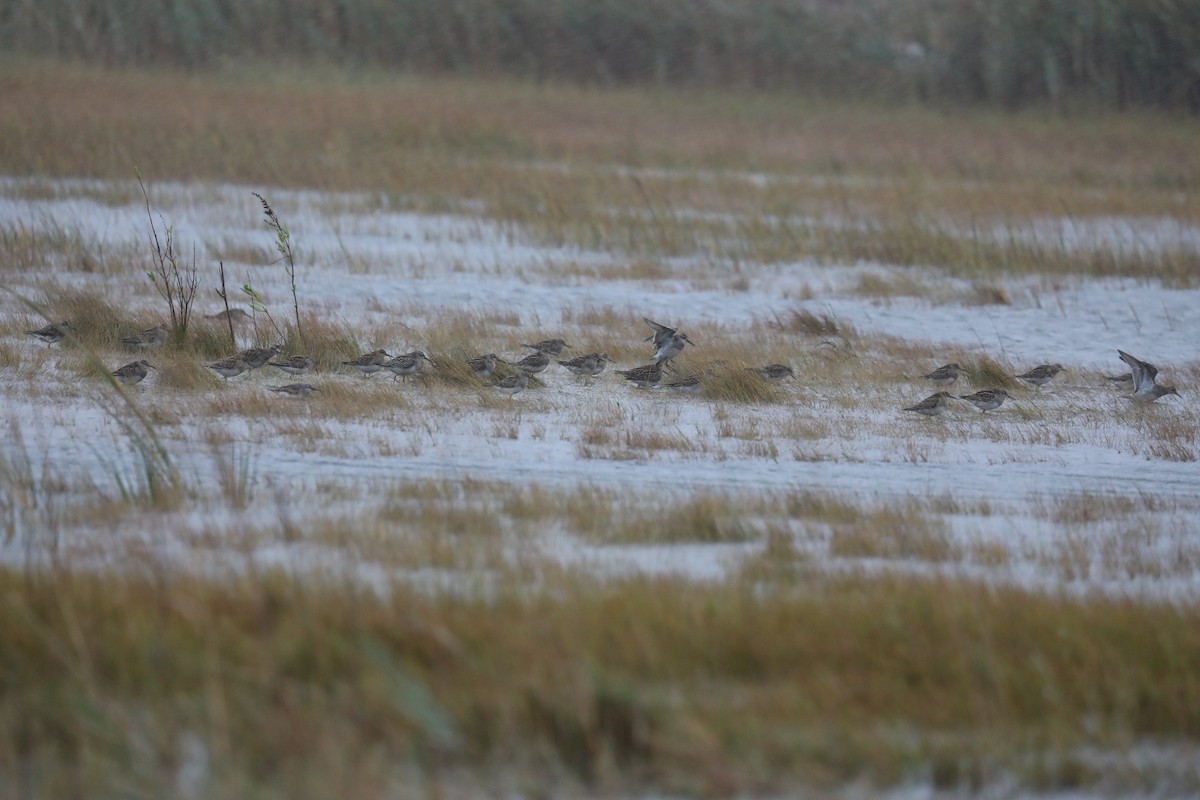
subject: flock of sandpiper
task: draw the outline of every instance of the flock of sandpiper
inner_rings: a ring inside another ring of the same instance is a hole
[[[498,391],[513,396],[526,389],[531,377],[547,369],[552,359],[575,375],[592,378],[601,374],[612,360],[606,353],[593,352],[567,360],[556,360],[563,350],[572,348],[561,337],[521,345],[533,351],[518,361],[508,361],[493,353],[473,357],[465,362],[480,379],[490,378],[500,362],[516,367],[514,373],[488,384]],[[685,333],[643,317],[653,333],[644,340],[653,344],[653,363],[615,372],[641,389],[662,388],[681,393],[698,394],[703,391],[703,375],[691,375],[663,384],[664,370],[673,370],[671,362],[693,343]],[[284,350],[281,345],[264,348],[251,348],[206,366],[226,379],[269,365],[293,376],[303,375],[314,369],[316,362],[308,355],[294,355],[273,361]],[[421,349],[393,356],[382,348],[341,363],[359,372],[365,378],[381,371],[391,372],[396,380],[416,375],[432,360]],[[1152,402],[1178,390],[1156,382],[1157,367],[1118,349],[1118,356],[1130,367],[1130,373],[1106,378],[1111,382],[1132,384],[1131,401]],[[992,388],[957,397],[985,412],[999,408],[1011,396],[1002,388]],[[169,330],[162,324],[121,340],[122,345],[135,348],[161,347],[167,341]],[[932,417],[941,416],[955,397],[945,389],[904,410]],[[1043,364],[1015,377],[1039,390],[1066,369],[1060,364]],[[154,367],[144,359],[126,364],[111,373],[115,380],[128,386],[141,382]],[[65,321],[27,332],[51,345],[74,333],[69,321]],[[949,363],[922,377],[937,386],[950,386],[956,382],[962,369],[958,363]],[[794,370],[783,363],[747,368],[764,380],[775,382],[794,377]],[[311,396],[319,388],[304,382],[270,387],[272,391],[299,397]],[[225,311],[213,318],[224,318]]]
[[[1180,396],[1175,387],[1157,383],[1158,368],[1123,351],[1117,350],[1118,356],[1131,368],[1129,373],[1116,376],[1105,376],[1108,381],[1119,384],[1130,383],[1133,389],[1128,399],[1141,402],[1153,402],[1166,395],[1172,394]],[[1002,388],[991,388],[982,390],[970,395],[959,395],[958,399],[967,401],[983,412],[997,409],[1011,396]],[[1066,369],[1060,363],[1039,365],[1025,373],[1012,376],[1035,387],[1038,391]],[[903,410],[930,416],[939,416],[946,410],[955,396],[944,390],[931,395],[922,401]],[[956,381],[961,371],[960,364],[953,363],[942,366],[922,377],[936,385],[949,386]]]

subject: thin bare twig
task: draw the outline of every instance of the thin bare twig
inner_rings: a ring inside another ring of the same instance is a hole
[[[153,269],[146,273],[160,295],[167,302],[172,322],[173,334],[179,342],[185,337],[190,318],[192,305],[199,285],[199,279],[196,268],[196,256],[194,244],[191,263],[181,266],[176,256],[173,227],[166,225],[163,219],[164,233],[160,238],[146,188],[139,170],[135,166],[135,174],[143,196],[150,227],[149,239]]]
[[[218,292],[219,297],[223,300],[225,308],[225,317],[227,322],[233,349],[237,349],[237,344],[233,326],[233,321],[228,299],[226,286],[225,273],[223,265],[223,261],[219,261],[219,268],[220,288]]]

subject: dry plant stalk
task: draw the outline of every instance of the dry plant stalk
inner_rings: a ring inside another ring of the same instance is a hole
[[[257,193],[252,193],[260,201],[267,224],[274,232],[276,236],[276,248],[285,264],[285,270],[290,280],[290,285],[292,294],[297,337],[303,346],[303,338],[299,313],[294,258],[290,243],[290,232],[284,227],[276,214],[265,198]]]
[[[173,226],[166,226],[161,239],[159,235],[146,188],[139,170],[135,169],[135,174],[143,196],[150,226],[149,238],[154,269],[146,273],[158,292],[168,304],[174,335],[179,342],[186,336],[192,305],[199,285],[194,248],[191,263],[181,265],[175,253]]]
[[[228,327],[232,349],[237,349],[237,344],[233,326],[233,321],[231,311],[228,300],[224,267],[223,266],[223,261],[219,261],[219,270],[220,288],[218,294],[225,306],[225,317]]]

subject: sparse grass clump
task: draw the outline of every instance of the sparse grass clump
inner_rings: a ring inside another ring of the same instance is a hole
[[[967,360],[963,363],[964,375],[972,386],[982,388],[1001,388],[1007,390],[1021,389],[1026,386],[1013,376],[1013,372],[988,356],[981,356]]]
[[[358,357],[363,352],[355,335],[348,324],[341,322],[333,322],[308,314],[302,315],[304,336],[302,341],[298,335],[295,328],[288,326],[281,359],[293,354],[307,355],[316,361],[315,370],[319,372],[333,372],[342,369],[342,362]],[[284,375],[273,367],[263,367],[273,372]]]
[[[0,343],[0,368],[18,368],[22,361],[22,349],[16,346],[8,343]]]
[[[201,320],[193,319],[185,343],[171,343],[182,354],[186,354],[206,363],[218,360],[235,354],[240,351],[230,343],[227,326],[207,319]]]
[[[781,332],[798,333],[815,338],[846,337],[853,335],[851,331],[830,314],[823,313],[818,315],[805,308],[799,308],[791,311],[781,317],[777,317],[769,324]]]
[[[723,402],[740,403],[771,404],[788,402],[789,398],[778,386],[774,385],[748,369],[737,365],[727,365],[713,369],[710,376],[703,378],[703,395],[706,399]]]
[[[201,361],[197,360],[197,354],[185,352],[173,352],[148,357],[156,369],[156,387],[187,392],[191,392],[218,388],[224,381]]]
[[[624,544],[739,543],[760,539],[761,533],[741,512],[736,500],[722,494],[701,494],[682,503],[663,514],[635,513],[619,514],[609,531],[599,534],[605,543]]]
[[[479,388],[494,378],[481,379],[469,366],[468,361],[478,355],[458,347],[447,353],[427,353],[433,363],[422,372],[423,376],[438,384],[457,389]],[[495,376],[503,375],[503,365],[498,365]]]
[[[889,507],[863,514],[856,522],[833,526],[829,545],[830,555],[838,558],[929,561],[942,563],[962,561],[962,548],[951,538],[948,527],[939,519],[903,507]]]
[[[66,224],[56,219],[39,218],[35,220],[0,221],[0,271],[10,278],[27,278],[44,273],[49,268],[88,274],[114,275],[127,269],[129,263],[140,251],[140,247],[127,243],[110,244],[102,241],[78,227]]]
[[[62,320],[70,322],[74,335],[54,346],[70,348],[74,341],[92,350],[106,350],[116,348],[122,335],[142,329],[136,327],[139,321],[130,319],[125,311],[117,307],[110,298],[97,291],[88,289],[58,288],[49,293],[45,303],[46,314],[56,323]],[[40,328],[45,322],[31,317],[32,328]]]
[[[884,298],[902,296],[909,296],[920,297],[927,293],[927,288],[911,276],[895,273],[885,276],[872,273],[861,275],[855,291],[859,295],[876,298]]]

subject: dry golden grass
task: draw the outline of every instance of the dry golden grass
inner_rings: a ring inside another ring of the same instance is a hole
[[[623,256],[611,278],[657,280],[675,276],[663,256],[684,253],[721,265],[805,259],[939,266],[990,285],[992,275],[1044,273],[1151,276],[1186,284],[1196,272],[1196,252],[1182,247],[1147,253],[1037,240],[1036,225],[1042,218],[1076,220],[1097,216],[1160,216],[1194,226],[1200,213],[1184,189],[1200,180],[1200,159],[1193,150],[1194,120],[1116,116],[1074,120],[863,107],[759,95],[621,90],[580,92],[564,87],[474,80],[400,79],[354,84],[296,73],[197,77],[96,70],[24,63],[0,68],[6,143],[0,150],[0,171],[129,179],[133,163],[152,178],[397,192],[391,206],[442,211],[467,199],[496,220],[513,223],[551,244],[572,244]],[[10,264],[31,262],[20,253],[43,248],[80,253],[80,243],[34,242],[12,230]],[[735,291],[748,285],[745,274],[721,277],[720,286]],[[611,167],[630,163],[655,169],[635,178]],[[865,289],[890,294],[920,289],[889,284]],[[1003,289],[982,291],[979,302],[1004,302]],[[741,169],[766,173],[770,180],[748,180]],[[133,123],[152,114],[154,126]]]
[[[1116,748],[1144,736],[1172,739],[1195,732],[1199,622],[1195,610],[1122,601],[1077,601],[947,581],[869,579],[813,580],[784,541],[776,537],[772,592],[761,592],[761,571],[752,583],[698,584],[642,577],[604,583],[549,571],[545,588],[504,586],[482,595],[434,594],[396,584],[381,594],[331,576],[304,580],[261,568],[217,583],[182,575],[0,572],[8,673],[22,691],[7,693],[0,718],[0,757],[38,794],[87,785],[89,793],[129,785],[132,758],[140,790],[161,796],[176,791],[182,762],[201,760],[197,779],[209,794],[254,793],[266,797],[367,796],[419,769],[434,786],[451,787],[456,774],[482,780],[536,775],[565,791],[663,791],[682,794],[747,793],[778,785],[835,786],[862,779],[887,787],[933,767],[947,787],[1015,780],[1032,787],[1070,780],[1082,788],[1115,776],[1078,768],[1071,755],[1080,747]],[[962,737],[984,717],[987,737]]]
[[[853,338],[854,334],[853,330],[829,314],[816,314],[807,309],[800,308],[792,311],[783,318],[777,318],[771,321],[770,325],[776,329],[785,332],[798,333],[819,339],[846,339]]]
[[[358,357],[364,351],[355,334],[345,322],[334,322],[314,314],[302,312],[303,339],[298,335],[293,326],[287,325],[287,337],[283,340],[284,352],[277,358],[282,359],[292,355],[307,355],[316,361],[314,369],[320,373],[338,370],[344,361]],[[287,374],[273,367],[264,367],[270,372],[282,376]]]
[[[147,358],[156,368],[156,386],[165,389],[189,392],[219,388],[224,382],[221,377],[197,360],[194,354],[173,352],[156,356],[151,355]]]
[[[737,498],[720,493],[708,493],[698,495],[667,509],[656,512],[645,507],[632,511],[625,509],[617,510],[605,523],[596,524],[589,538],[599,543],[619,544],[743,543],[761,539],[761,531],[743,512],[742,504]]]
[[[1013,390],[1023,389],[1026,385],[1016,379],[1013,375],[1013,371],[987,356],[980,356],[965,360],[962,364],[964,375],[972,386],[982,388],[1001,388],[1016,394]]]
[[[87,274],[113,275],[125,272],[140,253],[124,243],[113,244],[103,243],[60,220],[37,219],[0,223],[0,271],[10,278],[26,278],[40,276],[48,263],[60,268]]]
[[[829,554],[835,558],[878,559],[893,562],[912,560],[939,563],[956,563],[963,560],[964,553],[960,545],[951,537],[948,527],[942,521],[929,517],[918,510],[899,507],[892,507],[863,514],[854,524],[834,526],[829,540]]]
[[[278,168],[299,147],[324,156],[307,160],[314,173],[306,185],[330,186],[330,180],[358,177],[358,185],[390,188],[426,178],[428,167],[406,176],[396,169],[418,152],[430,163],[451,154],[475,152],[486,139],[508,138],[516,146],[490,155],[610,162],[637,154],[644,163],[748,166],[797,174],[826,174],[836,162],[843,170],[903,178],[892,190],[911,201],[963,189],[961,179],[1037,191],[1032,202],[1053,203],[1056,184],[1156,186],[1162,173],[1175,175],[1175,184],[1196,174],[1192,122],[1158,118],[1152,127],[1136,115],[1100,117],[1076,123],[1030,115],[1007,119],[993,113],[947,113],[909,109],[889,111],[804,101],[772,102],[771,96],[629,90],[579,92],[569,87],[500,82],[402,79],[355,85],[310,74],[293,77],[269,70],[203,78],[75,68],[25,62],[5,68],[6,117],[26,121],[14,128],[5,156],[39,166],[39,171],[127,177],[132,154],[140,154],[143,173],[279,185],[295,172]],[[364,144],[372,153],[385,138],[400,145],[382,160],[362,159]],[[255,157],[238,146],[261,139],[280,143]],[[113,150],[83,146],[92,130],[105,132]],[[644,182],[656,205],[672,206],[651,178]],[[645,195],[626,181],[631,204],[645,209]],[[241,110],[251,107],[261,110],[250,130]],[[159,124],[143,127],[130,121],[152,113]],[[335,130],[343,131],[342,147],[328,148]],[[1114,200],[1092,191],[1093,205]],[[1089,137],[1077,136],[1078,124],[1087,125]],[[45,148],[52,143],[59,150],[48,160]],[[860,201],[843,188],[844,203]],[[201,150],[211,158],[183,157]],[[878,186],[860,196],[879,196]],[[547,186],[560,176],[545,176]]]
[[[775,404],[788,402],[790,398],[789,394],[777,385],[765,380],[745,367],[739,365],[727,365],[716,368],[711,376],[703,378],[703,395],[706,399],[723,402],[765,404]]]

